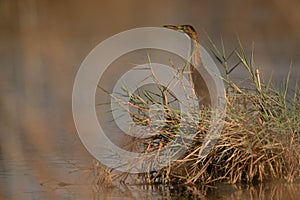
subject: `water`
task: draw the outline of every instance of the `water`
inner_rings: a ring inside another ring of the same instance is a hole
[[[64,161],[60,158],[46,156],[37,162],[33,159],[29,161],[21,160],[5,160],[1,159],[0,163],[5,163],[5,167],[0,171],[1,195],[1,199],[91,199],[95,200],[110,199],[124,199],[128,200],[149,199],[188,199],[192,196],[187,196],[183,189],[175,187],[157,185],[151,186],[118,184],[114,187],[93,184],[92,170],[87,166],[80,165],[80,159],[69,161]],[[284,199],[289,200],[298,199],[300,192],[300,183],[289,184],[282,181],[272,181],[267,183],[254,185],[237,185],[217,184],[214,188],[202,189],[197,194],[197,198],[206,199],[243,199],[247,200],[258,199]],[[40,164],[44,162],[48,162],[45,167]],[[79,166],[84,168],[78,169]],[[74,166],[74,162],[78,166]]]
[[[229,50],[236,46],[236,34],[238,34],[248,53],[251,49],[251,41],[255,42],[256,65],[261,69],[262,78],[266,80],[272,74],[278,85],[288,73],[290,61],[293,60],[291,89],[300,74],[300,35],[298,11],[299,3],[295,1],[276,0],[272,3],[256,1],[245,1],[231,0],[230,2],[178,1],[163,0],[158,3],[134,0],[122,1],[66,1],[62,2],[29,0],[1,0],[0,5],[0,117],[0,199],[167,199],[183,199],[184,193],[178,189],[160,186],[142,186],[122,185],[112,188],[95,185],[91,167],[93,159],[84,147],[79,139],[73,122],[71,104],[73,82],[77,71],[84,58],[98,43],[115,34],[132,28],[148,26],[161,26],[165,24],[193,24],[199,32],[201,41],[206,41],[203,29],[215,40],[219,42],[220,34]],[[300,193],[299,183],[289,184],[275,181],[269,183],[252,186],[239,186],[219,185],[218,189],[206,191],[208,199],[297,199]],[[235,70],[233,78],[241,78],[245,74],[245,70]]]

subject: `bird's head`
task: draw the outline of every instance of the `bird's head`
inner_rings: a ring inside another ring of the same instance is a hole
[[[186,34],[191,38],[194,40],[198,41],[198,38],[197,33],[192,25],[182,25],[178,26],[170,25],[164,25],[165,28],[167,28],[182,32]]]

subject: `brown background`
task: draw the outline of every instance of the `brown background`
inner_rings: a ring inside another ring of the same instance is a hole
[[[300,2],[296,0],[269,0],[265,1],[253,0],[206,1],[186,0],[163,0],[159,1],[121,0],[100,1],[94,0],[66,0],[62,1],[52,0],[0,0],[0,140],[0,168],[3,173],[0,176],[0,197],[15,193],[15,187],[21,187],[24,191],[31,190],[25,185],[31,185],[32,190],[40,187],[40,183],[52,177],[59,177],[66,182],[67,176],[61,178],[65,171],[59,172],[48,166],[53,162],[52,158],[58,162],[75,159],[90,163],[92,159],[81,144],[76,132],[72,118],[71,103],[72,88],[76,73],[81,63],[90,50],[100,42],[117,33],[133,28],[151,26],[161,26],[165,24],[193,24],[199,32],[201,42],[208,44],[204,31],[218,43],[222,37],[226,47],[229,51],[237,45],[237,36],[242,41],[247,51],[251,51],[252,41],[255,45],[255,63],[262,70],[263,77],[266,81],[271,73],[277,82],[282,81],[289,71],[289,65],[293,60],[292,77],[293,84],[299,76],[300,72]],[[244,71],[239,69],[233,76],[241,77]]]

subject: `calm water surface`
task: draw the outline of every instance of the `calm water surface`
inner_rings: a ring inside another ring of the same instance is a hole
[[[64,158],[48,155],[39,158],[15,159],[0,159],[1,168],[0,175],[0,183],[1,187],[0,192],[0,199],[76,199],[92,199],[96,200],[109,199],[123,200],[156,199],[189,199],[183,189],[179,187],[174,187],[157,185],[153,186],[146,186],[116,183],[114,187],[106,185],[98,185],[94,184],[95,180],[93,175],[92,164],[91,160],[84,158],[75,158],[71,160],[65,160]],[[243,199],[247,200],[264,199],[282,199],[291,200],[298,199],[300,192],[300,183],[289,184],[282,181],[273,181],[271,182],[255,185],[235,185],[219,184],[212,188],[202,188],[201,192],[197,194],[199,199]]]

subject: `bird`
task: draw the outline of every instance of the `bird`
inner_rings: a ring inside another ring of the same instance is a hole
[[[173,25],[164,25],[164,27],[170,29],[178,31],[183,33],[187,35],[191,40],[191,52],[190,50],[191,65],[190,69],[192,84],[193,88],[198,99],[199,108],[201,106],[209,107],[212,103],[211,96],[209,91],[208,86],[204,78],[204,76],[207,80],[210,76],[203,64],[201,57],[200,46],[198,37],[197,33],[195,29],[192,25],[181,25],[177,26]],[[200,70],[201,74],[199,72]]]

